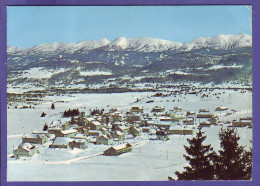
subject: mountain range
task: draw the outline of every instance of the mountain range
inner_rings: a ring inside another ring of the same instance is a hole
[[[129,39],[121,36],[113,41],[102,39],[94,41],[84,41],[77,43],[62,43],[57,42],[49,44],[42,44],[26,49],[22,49],[18,47],[8,47],[7,64],[8,84],[11,86],[24,86],[25,84],[37,87],[41,86],[45,87],[62,86],[72,85],[76,84],[89,86],[95,84],[105,85],[107,82],[120,85],[144,83],[194,82],[213,83],[233,82],[238,83],[252,83],[252,36],[245,34],[240,34],[236,35],[219,35],[215,37],[204,37],[198,38],[190,42],[182,43],[147,37]],[[129,79],[124,78],[129,76]]]
[[[252,46],[252,36],[245,34],[239,34],[237,35],[220,35],[213,37],[201,37],[194,40],[190,42],[183,43],[160,39],[154,38],[145,37],[133,38],[119,37],[112,41],[110,41],[107,39],[92,40],[88,41],[83,41],[76,43],[72,43],[56,42],[48,44],[43,44],[35,46],[31,48],[25,49],[19,48],[21,47],[8,46],[7,51],[9,54],[22,53],[48,53],[52,52],[57,53],[71,53],[88,51],[92,50],[113,51],[126,51],[149,52],[174,51],[175,50],[188,51],[196,49],[206,48],[221,49],[226,49],[244,47],[248,47]]]

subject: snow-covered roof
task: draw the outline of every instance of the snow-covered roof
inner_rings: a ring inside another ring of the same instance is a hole
[[[68,145],[71,139],[70,137],[57,137],[53,143],[53,145]]]
[[[47,134],[27,134],[22,137],[23,138],[42,138]]]
[[[85,119],[88,121],[93,121],[95,119],[90,117]]]
[[[128,145],[132,146],[130,144],[126,143],[127,144],[123,144],[116,146],[112,147],[113,149],[118,150],[128,147],[126,146]]]
[[[92,121],[92,124],[96,125],[100,125],[102,124],[98,121]]]
[[[32,144],[25,142],[27,143],[22,143],[17,147],[20,148],[21,148],[27,151],[31,151],[29,150],[34,148],[36,147]]]
[[[125,130],[129,128],[125,126],[124,126],[119,126],[117,127],[121,130]]]
[[[74,129],[69,129],[61,131],[62,134],[66,134],[75,133],[79,131],[75,129]]]
[[[119,131],[116,131],[115,133],[120,136],[123,135],[125,134]]]

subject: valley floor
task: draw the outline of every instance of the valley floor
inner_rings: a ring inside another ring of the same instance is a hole
[[[140,106],[144,107],[144,112],[148,112],[155,106],[165,106],[166,110],[169,110],[176,106],[181,107],[186,111],[188,110],[198,112],[200,108],[207,109],[219,116],[219,119],[224,122],[243,117],[252,116],[252,93],[248,91],[243,92],[231,90],[214,90],[209,97],[203,98],[199,95],[190,94],[172,95],[165,97],[151,97],[156,93],[152,92],[131,93],[93,94],[75,94],[59,96],[47,96],[33,108],[23,109],[18,109],[12,108],[8,109],[7,122],[7,149],[9,157],[7,161],[7,177],[8,181],[124,181],[146,181],[167,180],[169,176],[176,177],[173,172],[182,170],[188,164],[183,157],[185,151],[183,146],[188,144],[186,138],[191,138],[191,136],[175,135],[170,135],[170,141],[148,140],[148,134],[143,134],[134,139],[127,139],[126,141],[132,144],[141,142],[140,144],[133,147],[133,151],[113,157],[100,154],[110,146],[98,145],[90,144],[86,150],[72,149],[51,149],[47,146],[52,142],[49,142],[42,147],[40,153],[30,158],[22,158],[18,159],[10,158],[14,149],[20,144],[22,135],[30,133],[34,130],[41,131],[45,123],[62,123],[69,119],[61,117],[64,110],[76,108],[89,114],[89,109],[100,108],[108,109],[115,108],[125,111],[130,109],[133,106]],[[209,128],[203,128],[207,137],[205,144],[211,144],[217,152],[219,147],[218,133],[222,126],[212,126]],[[252,129],[248,128],[237,128],[240,138],[241,136],[240,145],[246,145],[248,149],[253,144],[249,143],[252,138]],[[237,111],[227,116],[224,112],[214,112],[215,108],[220,106],[224,106]],[[52,102],[56,103],[53,111],[50,107]],[[46,117],[40,117],[42,112],[47,113]],[[152,99],[154,102],[148,103],[146,102]]]

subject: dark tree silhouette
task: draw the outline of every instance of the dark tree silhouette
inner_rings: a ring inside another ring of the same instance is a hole
[[[55,107],[54,103],[52,103],[51,108],[51,109],[55,109]]]
[[[45,117],[47,114],[44,112],[43,112],[40,117]]]
[[[43,126],[43,131],[47,131],[48,130],[48,126],[45,122],[44,128]]]
[[[216,171],[217,179],[224,180],[246,180],[251,179],[252,175],[252,148],[248,151],[242,146],[239,145],[238,142],[240,138],[237,133],[237,132],[234,128],[230,128],[225,130],[221,129],[219,135],[221,150],[219,150],[219,154],[216,160]]]
[[[203,134],[205,133],[201,131],[200,127],[199,130],[196,136],[197,137],[195,137],[191,139],[187,139],[190,145],[188,146],[184,146],[186,151],[188,155],[184,155],[185,159],[189,162],[190,166],[185,167],[185,171],[181,173],[178,171],[174,173],[178,176],[178,180],[210,180],[214,179],[214,166],[212,160],[215,155],[215,153],[212,148],[211,145],[203,145],[203,141],[207,138]]]

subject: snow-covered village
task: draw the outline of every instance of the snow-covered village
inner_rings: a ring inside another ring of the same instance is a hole
[[[112,7],[48,7],[34,6],[24,8],[8,7],[7,86],[7,181],[15,182],[24,181],[164,181],[191,180],[252,180],[252,136],[253,132],[252,103],[252,34],[250,28],[250,7],[240,6],[190,6],[186,6]],[[76,22],[72,25],[68,25],[72,20]]]

